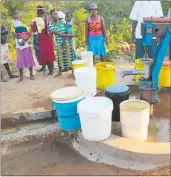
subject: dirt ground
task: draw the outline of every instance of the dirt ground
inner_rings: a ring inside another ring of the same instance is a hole
[[[96,163],[91,162],[86,160],[79,155],[74,151],[67,145],[56,140],[55,137],[44,140],[32,141],[25,143],[13,146],[9,150],[9,154],[8,154],[2,156],[1,171],[2,175],[123,175],[134,175],[138,176],[147,175],[158,176],[167,175],[171,175],[171,169],[169,168],[160,169],[150,172],[146,172],[130,170],[123,169],[107,165]],[[70,76],[71,73],[65,73],[62,77],[58,78],[47,77],[43,77],[42,74],[38,73],[35,81],[30,81],[29,79],[25,79],[23,83],[17,84],[15,79],[10,81],[6,83],[2,83],[1,86],[2,91],[1,98],[2,103],[1,106],[1,113],[20,111],[29,109],[33,109],[43,107],[47,109],[51,109],[51,101],[49,97],[50,93],[54,90],[61,87],[74,84],[74,80]],[[160,96],[160,104],[155,107],[154,114],[160,117],[169,117],[170,103],[170,94],[165,92],[161,92]],[[116,61],[116,68],[115,83],[121,82],[127,84],[134,84],[133,77],[129,76],[123,79],[120,76],[120,72],[122,68],[134,68],[133,63],[122,61],[124,60]]]
[[[145,172],[132,170],[128,170],[115,167],[98,163],[94,163],[87,160],[83,158],[74,151],[66,144],[56,141],[54,136],[45,140],[33,141],[14,146],[10,148],[11,153],[2,156],[2,166],[1,164],[2,175],[123,175],[121,176],[128,175],[151,175],[156,176],[167,175],[171,175],[171,168],[164,168],[149,172]]]
[[[12,113],[17,111],[21,112],[25,110],[34,109],[38,108],[51,109],[51,104],[50,93],[55,90],[61,87],[63,87],[69,85],[74,85],[75,81],[71,77],[71,72],[67,72],[69,73],[64,73],[61,77],[57,78],[55,78],[48,76],[43,77],[42,73],[37,73],[36,75],[36,79],[33,81],[29,80],[29,78],[25,78],[23,82],[21,83],[16,83],[17,79],[10,80],[6,83],[1,83],[1,114]],[[124,79],[120,77],[120,70],[123,68],[133,68],[134,66],[132,62],[130,62],[122,60],[116,60],[116,66],[115,83],[123,82],[127,84],[131,83],[135,83],[133,81],[133,77],[128,77]]]

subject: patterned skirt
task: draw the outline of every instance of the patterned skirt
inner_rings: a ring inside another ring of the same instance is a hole
[[[66,40],[59,44],[58,42],[57,47],[57,51],[58,65],[60,68],[71,67],[72,67],[72,62],[74,59],[73,54],[73,50],[72,39],[66,39]]]
[[[39,47],[38,38],[38,34],[34,34],[33,37],[33,41],[35,53],[37,61],[40,63],[39,52]]]

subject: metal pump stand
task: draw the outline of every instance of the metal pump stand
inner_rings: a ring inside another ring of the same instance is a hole
[[[171,19],[169,18],[162,17],[158,17],[154,18],[144,18],[144,20],[142,24],[141,25],[141,31],[143,38],[143,46],[144,44],[145,53],[144,58],[141,59],[141,61],[144,65],[144,70],[136,70],[122,71],[120,76],[124,77],[128,75],[142,75],[144,76],[139,79],[140,99],[141,99],[146,101],[150,103],[151,105],[159,103],[158,94],[159,87],[158,84],[158,79],[159,73],[161,68],[168,48],[169,48],[169,44],[171,41]],[[148,47],[152,47],[152,42],[154,36],[158,39],[157,48],[155,52],[155,54],[153,58],[148,58],[148,53],[147,55]]]

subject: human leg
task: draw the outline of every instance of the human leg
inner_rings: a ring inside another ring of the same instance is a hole
[[[19,68],[19,72],[20,76],[19,80],[17,82],[19,83],[23,81],[23,68]]]
[[[33,68],[31,67],[29,68],[30,74],[30,80],[34,80],[35,79],[33,75]]]
[[[1,82],[6,82],[8,81],[4,80],[2,73],[2,70],[1,73]]]
[[[136,52],[135,50],[136,54],[135,55],[135,59],[139,59],[144,57],[144,48],[142,43],[142,39],[136,39]]]
[[[18,76],[13,75],[11,71],[8,63],[5,63],[4,66],[8,74],[10,79],[17,78]]]
[[[154,59],[157,45],[156,44],[156,40],[153,40],[152,42],[152,46],[148,47],[148,57]]]
[[[100,61],[103,62],[105,61],[105,57],[102,55],[100,55]]]
[[[53,62],[48,62],[47,64],[49,71],[48,75],[53,75]]]

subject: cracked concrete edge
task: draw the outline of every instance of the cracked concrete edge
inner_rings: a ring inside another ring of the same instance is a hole
[[[158,149],[158,146],[162,146],[163,144],[159,143],[149,143],[143,142],[141,143],[137,141],[120,137],[113,135],[109,136],[111,137],[105,141],[99,142],[92,142],[88,141],[83,138],[82,134],[80,134],[76,141],[73,142],[72,145],[75,150],[76,151],[85,158],[91,161],[100,163],[104,163],[109,165],[113,165],[122,168],[134,170],[141,170],[143,171],[148,170],[152,170],[157,168],[160,167],[170,166],[171,159],[170,154],[170,150],[169,152],[165,149],[166,145],[165,144],[170,147],[170,143],[164,143],[163,149],[161,152],[156,153],[152,153],[150,148],[151,144],[155,144],[155,149]],[[135,146],[136,148],[135,142],[141,145],[141,152],[135,151],[134,147],[131,151],[130,146]],[[105,142],[109,140],[115,142],[119,139],[121,139],[120,141],[120,145],[118,146],[114,143],[112,146]],[[145,147],[145,148],[144,152],[142,151],[143,147]],[[149,152],[147,152],[148,147],[149,145]]]
[[[27,110],[19,111],[12,113],[2,113],[1,116],[1,124],[2,128],[7,126],[20,124],[24,123],[28,123],[32,121],[45,119],[48,118],[56,118],[56,114],[55,110],[51,109],[39,108],[35,109],[31,109]]]
[[[30,126],[25,126],[21,128],[22,129],[14,133],[5,134],[1,134],[1,144],[10,146],[13,145],[19,144],[23,142],[30,141],[30,140],[44,136],[49,136],[60,131],[60,127],[58,122],[54,122],[56,123],[47,124],[43,124],[39,123],[35,125],[36,124],[34,124]]]

